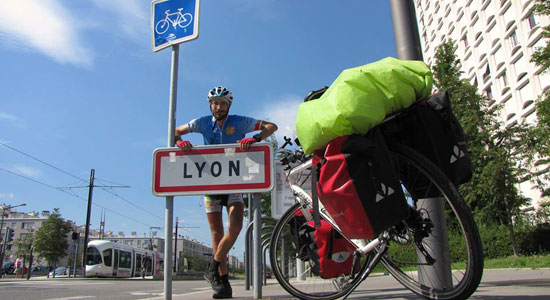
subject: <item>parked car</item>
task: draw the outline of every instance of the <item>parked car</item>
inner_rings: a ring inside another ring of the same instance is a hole
[[[47,266],[33,266],[32,269],[31,275],[34,276],[46,276],[51,269],[49,271]]]
[[[266,279],[271,279],[272,277],[272,276],[271,272],[266,272],[265,275]]]
[[[68,269],[65,267],[59,267],[49,273],[50,276],[52,276],[54,275],[54,271],[55,272],[55,276],[64,275],[68,275]]]
[[[13,267],[14,266],[14,262],[5,262],[2,266],[1,274],[4,275],[14,274],[14,270],[15,271]]]

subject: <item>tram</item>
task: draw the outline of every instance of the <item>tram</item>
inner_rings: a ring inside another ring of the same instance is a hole
[[[163,254],[156,251],[146,250],[104,240],[89,241],[86,253],[86,277],[134,277],[141,276],[142,259],[144,261],[145,269],[145,275],[162,276],[164,265]]]

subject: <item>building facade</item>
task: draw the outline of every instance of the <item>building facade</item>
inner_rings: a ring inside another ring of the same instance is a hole
[[[501,118],[504,125],[516,123],[536,123],[535,100],[550,88],[550,75],[542,72],[541,68],[530,62],[531,56],[536,49],[545,45],[547,40],[542,36],[543,27],[550,23],[547,17],[536,15],[533,11],[534,0],[415,0],[415,7],[420,39],[425,63],[434,65],[437,47],[442,43],[451,39],[455,42],[456,54],[460,60],[463,74],[479,91],[490,99],[490,105],[502,104]],[[519,188],[523,196],[533,199],[531,206],[525,209],[536,209],[541,198],[540,191],[533,189],[533,184],[527,181],[520,184]]]
[[[14,242],[18,239],[23,240],[27,235],[31,235],[38,230],[51,214],[46,210],[41,213],[33,212],[20,212],[13,210],[6,210],[2,224],[1,236],[4,237],[8,227],[14,230],[13,241],[5,246],[4,261],[15,261],[17,249],[14,246]],[[110,231],[102,231],[94,229],[90,229],[89,234],[89,240],[106,240],[121,244],[143,249],[153,249],[160,252],[164,252],[165,248],[165,241],[163,237],[158,237],[155,232],[151,232],[149,236],[139,236],[133,231],[128,237],[122,232],[115,234]],[[211,257],[212,253],[212,248],[208,245],[186,236],[178,235],[176,251],[178,261],[185,255],[192,255],[204,257]],[[72,240],[72,232],[68,235],[67,255],[57,263],[60,266],[71,266],[76,258],[80,262],[82,258],[84,239],[85,226],[76,226],[72,221],[73,225],[73,231],[79,233],[77,240]],[[48,263],[41,258],[35,256],[34,265],[45,265]],[[230,265],[235,266],[240,266],[241,262],[235,257],[230,257]],[[0,241],[0,246],[3,246],[3,237]]]

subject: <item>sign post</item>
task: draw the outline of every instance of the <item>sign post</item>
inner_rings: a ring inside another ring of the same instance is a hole
[[[179,43],[195,39],[198,37],[200,0],[153,0],[151,5],[152,9],[152,15],[151,22],[153,49],[156,52],[172,45],[172,55],[170,83],[169,116],[167,147],[173,147],[175,142],[175,118],[177,99],[177,88],[179,53]],[[167,196],[165,210],[165,236],[164,289],[164,298],[168,300],[172,298],[172,242],[173,220],[173,196]]]

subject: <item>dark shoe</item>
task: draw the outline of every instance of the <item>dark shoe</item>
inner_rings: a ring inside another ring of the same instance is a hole
[[[220,279],[216,285],[213,285],[214,295],[213,293],[213,298],[215,299],[219,299],[232,298],[232,291],[231,286],[230,286],[228,281],[223,283]]]
[[[220,275],[219,275],[217,270],[209,269],[204,273],[204,276],[203,276],[206,281],[211,284],[211,285],[213,289],[216,283],[221,282]]]

